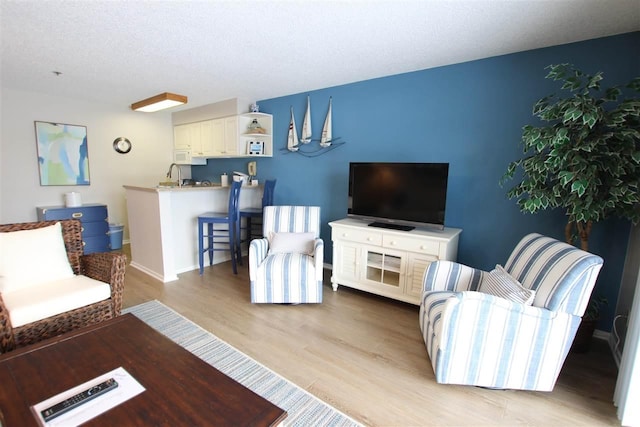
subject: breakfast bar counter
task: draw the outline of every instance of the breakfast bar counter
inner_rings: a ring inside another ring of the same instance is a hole
[[[198,268],[198,215],[210,211],[226,212],[228,208],[229,187],[222,187],[218,185],[191,187],[146,187],[125,185],[131,253],[131,266],[163,282],[178,280],[177,274]],[[252,207],[260,208],[263,186],[243,186],[240,193],[239,205],[241,209]],[[230,259],[228,253],[216,252],[214,256],[214,264]]]

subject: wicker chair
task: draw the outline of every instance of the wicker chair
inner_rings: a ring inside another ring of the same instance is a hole
[[[63,236],[68,258],[74,274],[86,276],[109,284],[111,288],[110,298],[93,304],[27,324],[16,328],[12,327],[8,311],[0,293],[0,352],[5,352],[80,328],[118,316],[121,312],[126,262],[126,255],[119,253],[95,253],[84,255],[81,231],[81,223],[77,220],[62,220],[58,221],[46,221],[0,225],[0,232],[9,232],[23,230],[30,230],[53,225],[57,222],[61,223]]]

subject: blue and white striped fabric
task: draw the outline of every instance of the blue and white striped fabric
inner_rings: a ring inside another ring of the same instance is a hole
[[[533,307],[476,291],[479,284],[488,273],[452,262],[438,261],[430,264],[424,274],[424,290],[421,304],[419,321],[425,343],[438,383],[475,385],[484,387],[551,391],[570,348],[585,308],[581,303],[588,300],[603,262],[601,258],[559,241],[535,233],[525,237],[515,248],[506,265],[507,270],[527,288],[537,290]],[[538,293],[544,293],[539,300]]]
[[[266,206],[264,210],[263,227],[263,236],[269,236],[273,233],[313,233],[315,237],[313,256],[299,253],[281,253],[269,254],[269,239],[265,238],[253,240],[250,244],[249,251],[249,270],[251,289],[251,303],[322,303],[324,243],[319,237],[320,231],[320,207],[312,206]]]
[[[555,311],[562,311],[578,316],[582,316],[588,304],[590,296],[603,261],[601,257],[592,254],[578,249],[566,243],[538,234],[530,234],[522,239],[512,253],[505,265],[505,270],[525,287],[534,290],[536,294],[533,305]]]

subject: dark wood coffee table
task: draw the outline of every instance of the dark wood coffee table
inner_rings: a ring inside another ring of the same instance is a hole
[[[0,406],[6,426],[21,426],[38,425],[30,410],[30,406],[122,366],[133,377],[147,389],[143,392],[84,424],[94,426],[206,426],[264,426],[277,425],[287,416],[286,412],[219,371],[162,335],[130,313],[117,318],[32,345],[0,356]]]

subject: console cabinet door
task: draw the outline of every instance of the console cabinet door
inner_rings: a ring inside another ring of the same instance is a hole
[[[364,267],[361,272],[361,281],[372,286],[379,287],[383,295],[403,295],[405,286],[405,276],[404,272],[406,267],[406,253],[401,251],[397,251],[375,247],[362,247],[362,259]]]
[[[344,241],[339,241],[334,243],[333,270],[334,268],[333,274],[337,280],[337,282],[346,281],[355,281],[359,280],[359,268],[360,246],[356,244],[352,244]]]
[[[422,298],[423,280],[424,272],[431,262],[438,260],[438,256],[432,255],[410,254],[407,271],[405,293],[418,298]]]

